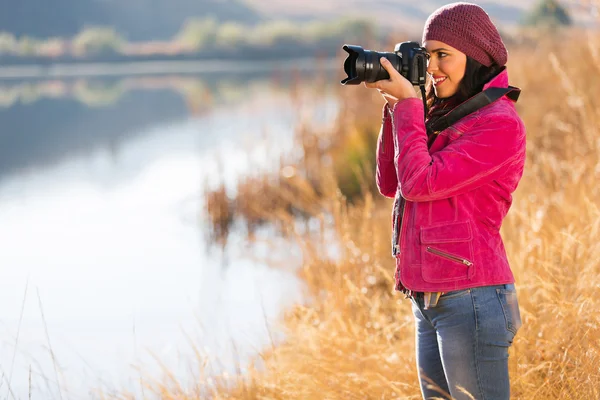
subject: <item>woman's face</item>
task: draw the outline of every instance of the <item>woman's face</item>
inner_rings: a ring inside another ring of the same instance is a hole
[[[428,40],[423,44],[429,55],[429,59],[427,71],[433,84],[435,95],[439,98],[447,98],[453,96],[458,90],[459,84],[464,77],[466,66],[467,56],[458,50],[442,42],[433,40]]]

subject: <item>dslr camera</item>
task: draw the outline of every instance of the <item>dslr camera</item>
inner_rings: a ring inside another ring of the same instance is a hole
[[[383,67],[380,62],[380,58],[384,57],[389,60],[395,69],[415,86],[424,86],[426,81],[427,57],[427,51],[416,42],[404,42],[396,44],[394,52],[379,52],[371,50],[366,50],[359,46],[345,44],[342,49],[349,53],[344,63],[344,70],[348,77],[341,81],[341,85],[357,85],[364,81],[370,83],[390,78],[388,73]]]

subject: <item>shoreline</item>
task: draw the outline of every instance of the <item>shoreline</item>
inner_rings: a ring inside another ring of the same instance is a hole
[[[165,60],[139,61],[116,63],[111,62],[69,63],[60,63],[48,65],[32,64],[16,66],[0,66],[0,80],[39,79],[60,78],[101,77],[119,76],[148,75],[189,74],[244,73],[251,73],[269,71],[275,71],[279,69],[295,69],[300,71],[331,70],[339,67],[339,60],[333,58],[321,59],[304,57],[295,59],[258,61],[242,61],[237,63],[233,60],[219,60],[169,61]]]

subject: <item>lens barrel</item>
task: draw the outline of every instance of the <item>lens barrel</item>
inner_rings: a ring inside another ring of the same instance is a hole
[[[357,85],[364,81],[370,83],[385,79],[389,79],[389,74],[383,67],[380,62],[380,58],[384,57],[390,61],[396,70],[401,71],[401,57],[395,53],[366,50],[359,46],[351,45],[344,45],[343,49],[349,54],[344,62],[344,71],[348,77],[340,82],[344,85]]]

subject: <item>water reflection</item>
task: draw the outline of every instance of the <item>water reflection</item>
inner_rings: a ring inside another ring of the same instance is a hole
[[[297,89],[298,85],[310,85],[318,88],[328,77],[314,72],[310,78],[293,71],[275,71],[266,76],[247,76],[242,74],[217,77],[185,76],[163,76],[123,77],[116,79],[17,81],[0,81],[0,119],[3,123],[3,128],[0,132],[0,179],[10,172],[40,167],[56,162],[67,154],[87,154],[91,151],[101,149],[117,152],[122,142],[158,125],[208,115],[217,110],[241,104],[249,105],[273,94],[288,99]]]
[[[0,140],[0,317],[0,358],[4,384],[0,386],[0,397],[10,397],[9,387],[16,398],[27,398],[30,370],[32,398],[89,398],[88,390],[101,385],[139,390],[139,376],[160,376],[161,369],[154,356],[184,381],[195,371],[192,344],[214,356],[213,368],[233,371],[234,362],[244,362],[270,341],[267,329],[272,327],[280,310],[300,299],[301,287],[293,272],[296,249],[269,236],[269,247],[252,249],[260,256],[277,253],[277,248],[285,249],[286,268],[274,269],[252,259],[241,237],[232,234],[225,255],[208,251],[203,227],[202,189],[223,179],[231,185],[237,176],[277,165],[281,151],[293,151],[292,131],[306,103],[315,108],[315,121],[328,122],[336,115],[335,101],[327,95],[307,101],[267,79],[245,84],[241,99],[231,100],[222,89],[196,92],[192,88],[203,86],[174,76],[164,80],[142,80],[134,85],[128,79],[107,84],[121,94],[108,102],[89,105],[74,96],[81,82],[58,82],[49,86],[67,88],[60,97],[41,96],[29,102],[18,101],[0,111],[4,125]],[[233,81],[220,83],[225,87],[238,84]],[[130,366],[143,366],[140,373]]]

